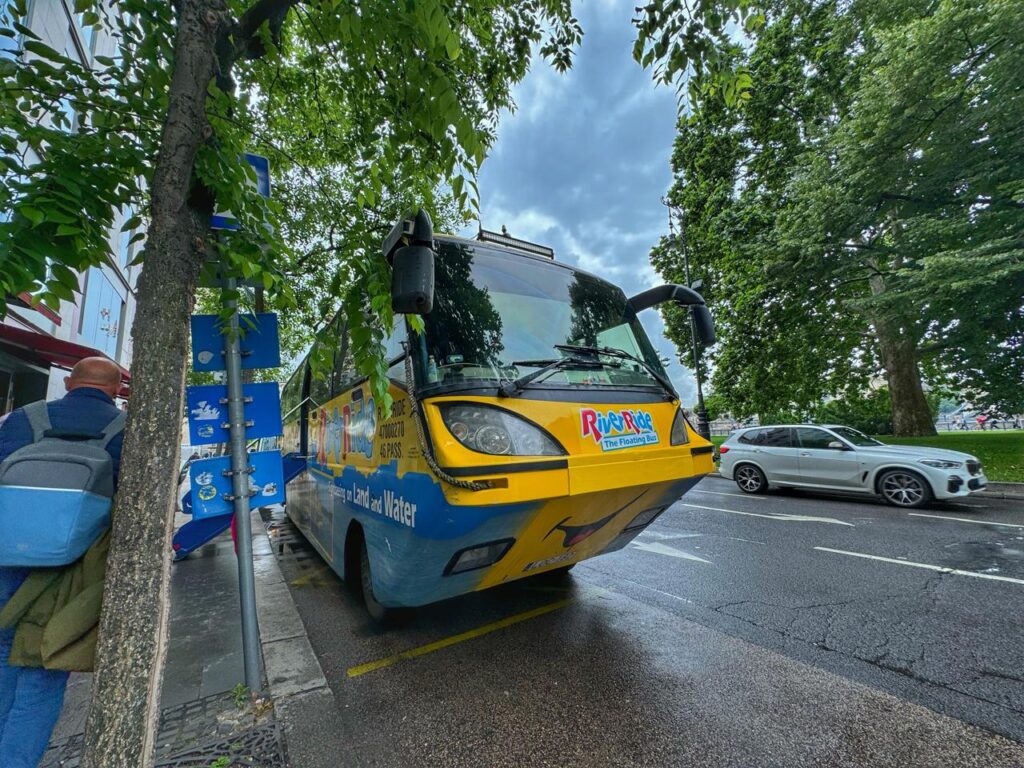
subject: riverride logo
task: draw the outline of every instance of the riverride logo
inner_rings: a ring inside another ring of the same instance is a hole
[[[660,441],[653,427],[653,419],[649,412],[641,410],[625,409],[618,411],[611,410],[605,413],[590,408],[581,410],[581,428],[583,438],[590,436],[605,451],[655,444]]]

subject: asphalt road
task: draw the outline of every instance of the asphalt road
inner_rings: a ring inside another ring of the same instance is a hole
[[[1024,501],[973,500],[908,513],[873,502],[790,492],[748,498],[725,479],[707,478],[625,550],[581,564],[562,583],[533,579],[416,610],[388,632],[374,628],[358,603],[288,523],[271,519],[287,581],[336,700],[329,718],[313,705],[289,743],[302,768],[327,766],[1024,766]]]

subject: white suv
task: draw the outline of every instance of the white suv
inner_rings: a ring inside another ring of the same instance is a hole
[[[983,489],[987,483],[980,461],[974,456],[961,452],[927,447],[887,445],[846,426],[780,425],[741,429],[731,434],[720,447],[720,474],[735,481],[745,493],[763,493],[771,486],[808,488],[880,495],[890,504],[907,508],[919,507],[932,499],[944,500],[962,497]]]

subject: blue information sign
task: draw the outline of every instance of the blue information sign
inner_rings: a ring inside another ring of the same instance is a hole
[[[246,314],[239,315],[241,358],[243,369],[272,368],[281,366],[277,315],[273,313]],[[225,370],[223,349],[224,341],[220,315],[192,315],[191,323],[193,367],[195,371],[211,372]]]
[[[266,198],[270,198],[270,179],[269,160],[265,157],[245,152],[244,159],[255,171],[256,179],[255,185],[259,194]],[[230,211],[218,211],[211,218],[211,228],[216,229],[234,230],[240,227]]]
[[[187,387],[186,391],[190,444],[197,445],[229,442],[230,432],[226,425],[228,421],[228,406],[220,402],[227,399],[227,385],[197,385]],[[243,384],[243,396],[252,401],[244,403],[245,422],[253,422],[244,429],[247,440],[280,435],[282,431],[279,388],[276,382]]]
[[[194,461],[190,467],[193,519],[198,520],[232,513],[232,485],[231,476],[223,474],[231,469],[231,456],[220,456]],[[277,451],[262,451],[248,454],[249,465],[254,469],[249,475],[250,503],[252,508],[284,503],[285,497],[281,454]]]

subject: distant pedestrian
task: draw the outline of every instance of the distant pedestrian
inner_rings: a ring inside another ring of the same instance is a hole
[[[16,633],[13,628],[0,629],[0,765],[4,768],[35,768],[44,753],[61,710],[69,673],[63,670],[11,665],[10,661]],[[65,380],[66,396],[48,403],[47,411],[53,432],[102,433],[120,412],[113,399],[120,389],[121,374],[118,366],[106,358],[94,357],[81,360]],[[33,427],[23,410],[17,408],[0,425],[0,461],[34,442]],[[32,571],[28,568],[0,567],[0,608],[8,604]],[[112,459],[114,484],[116,488],[123,438],[119,433],[105,446]]]

